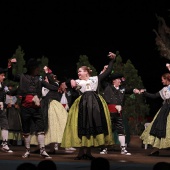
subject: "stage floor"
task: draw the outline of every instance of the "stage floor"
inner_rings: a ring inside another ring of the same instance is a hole
[[[150,156],[148,156],[148,155],[152,149],[150,146],[147,150],[142,147],[128,147],[127,150],[133,154],[128,156],[124,155],[120,155],[120,151],[118,146],[114,146],[113,148],[109,148],[108,154],[104,155],[102,155],[98,152],[100,152],[99,148],[94,148],[92,149],[92,153],[94,157],[102,157],[106,158],[110,161],[111,169],[112,170],[116,169],[121,170],[152,170],[153,165],[157,163],[158,162],[169,162],[170,164],[170,150],[168,149],[162,150],[160,151],[160,155],[156,157]],[[0,170],[15,170],[19,164],[23,163],[24,162],[31,162],[37,164],[44,159],[37,153],[31,153],[31,157],[24,159],[21,157],[25,150],[24,146],[11,146],[11,149],[15,152],[11,153],[5,153],[1,151],[0,152]],[[74,160],[74,157],[78,156],[77,155],[77,151],[71,152],[66,152],[63,148],[59,148],[59,150],[54,154],[50,154],[51,157],[52,155],[52,159],[56,164],[59,170],[90,170],[90,161],[88,160]],[[33,146],[32,145],[31,150],[33,152],[36,148],[37,147]],[[47,146],[47,152],[49,148]]]

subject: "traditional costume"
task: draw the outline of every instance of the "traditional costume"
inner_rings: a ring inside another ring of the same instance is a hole
[[[149,124],[140,137],[143,141],[143,144],[148,144],[155,148],[161,149],[168,148],[170,147],[170,85],[163,88],[163,89],[158,92],[154,94],[148,93],[149,92],[144,92],[144,94],[146,97],[155,98],[161,97],[163,100],[163,104],[154,117],[151,123]]]
[[[103,145],[113,145],[114,143],[112,135],[112,130],[109,110],[105,101],[98,91],[98,86],[100,83],[100,81],[104,79],[111,72],[113,65],[113,61],[115,60],[111,60],[109,64],[108,69],[104,73],[97,76],[89,77],[89,79],[87,80],[82,80],[78,79],[76,80],[77,84],[80,88],[80,94],[81,94],[75,101],[71,107],[69,111],[69,113],[65,130],[63,135],[63,139],[61,145],[61,147],[86,147],[88,148],[93,147],[97,147]],[[93,157],[89,155],[88,158],[90,159]],[[76,158],[81,159],[79,156]]]

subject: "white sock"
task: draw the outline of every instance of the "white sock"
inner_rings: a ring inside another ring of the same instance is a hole
[[[2,129],[1,131],[2,141],[8,141],[8,130]]]
[[[125,143],[125,135],[119,135],[118,137],[120,144],[121,147],[125,147],[126,146]]]
[[[30,135],[26,136],[24,136],[25,147],[28,149],[30,149]]]
[[[45,136],[44,134],[38,134],[37,138],[38,140],[39,146],[40,148],[44,148],[45,146],[45,138],[44,140]]]

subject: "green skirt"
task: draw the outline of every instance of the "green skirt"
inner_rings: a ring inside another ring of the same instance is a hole
[[[104,145],[113,145],[114,143],[112,131],[111,119],[110,118],[110,113],[108,109],[108,107],[105,101],[102,96],[99,95],[99,97],[102,103],[104,110],[107,123],[108,130],[108,134],[107,135],[103,134],[99,134],[94,136],[92,134],[90,137],[82,136],[80,139],[78,136],[78,111],[80,100],[82,96],[78,97],[73,104],[69,111],[68,116],[68,117],[62,140],[61,147],[67,148],[72,147],[96,147]]]
[[[141,136],[139,137],[143,140],[143,144],[148,144],[152,146],[153,147],[161,149],[168,148],[170,147],[170,113],[167,117],[166,132],[166,137],[164,138],[159,138],[152,135],[150,135],[150,131],[154,121],[159,113],[160,109],[155,116],[153,120],[147,127],[143,132]]]

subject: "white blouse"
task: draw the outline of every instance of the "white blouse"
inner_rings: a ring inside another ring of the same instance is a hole
[[[170,85],[163,88],[163,89],[159,91],[160,94],[162,99],[164,100],[169,99],[170,99]]]
[[[84,92],[89,91],[96,91],[98,86],[98,77],[96,76],[92,76],[94,77],[89,77],[89,79],[87,80],[83,80],[77,79],[76,81],[77,85],[81,87],[80,90],[83,94]]]

